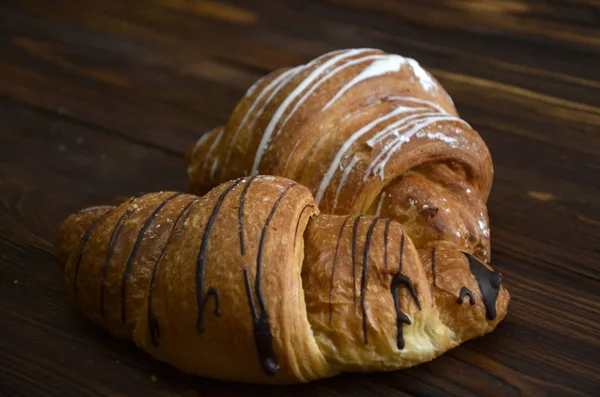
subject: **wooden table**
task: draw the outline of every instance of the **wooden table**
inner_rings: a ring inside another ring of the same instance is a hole
[[[0,394],[6,396],[433,396],[561,396],[600,395],[600,6],[598,1],[437,1],[345,0],[325,1],[255,1],[213,2],[196,0],[80,1],[5,0],[0,7],[0,256],[1,269],[0,334]],[[59,268],[53,256],[53,243],[60,221],[71,212],[88,205],[114,202],[141,191],[187,189],[182,160],[184,149],[211,127],[223,123],[248,85],[275,68],[302,63],[333,48],[376,47],[418,59],[449,90],[462,116],[482,134],[493,154],[496,176],[489,204],[493,235],[493,263],[504,275],[512,300],[506,321],[492,334],[464,345],[434,361],[403,372],[343,376],[295,387],[262,387],[225,383],[190,377],[152,359],[130,343],[115,340],[80,316],[67,298]]]

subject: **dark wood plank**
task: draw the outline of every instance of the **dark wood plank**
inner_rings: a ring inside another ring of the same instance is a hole
[[[370,1],[366,0],[294,1],[235,0],[230,2],[169,0],[141,1],[8,0],[0,6],[0,330],[0,394],[10,396],[270,396],[383,396],[593,396],[600,390],[600,106],[600,5],[596,0],[562,1]],[[139,191],[186,190],[181,154],[202,132],[224,121],[252,81],[278,67],[299,64],[331,49],[361,46],[377,47],[416,58],[440,80],[453,97],[461,115],[483,135],[494,157],[496,178],[489,205],[493,234],[493,262],[505,277],[512,299],[508,318],[494,333],[466,344],[436,360],[407,371],[379,374],[346,374],[335,378],[294,387],[266,387],[232,384],[190,377],[154,360],[129,343],[113,339],[78,315],[67,300],[52,245],[60,222],[69,213],[87,205],[116,202]]]

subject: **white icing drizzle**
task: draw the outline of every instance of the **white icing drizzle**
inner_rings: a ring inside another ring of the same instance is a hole
[[[283,170],[287,170],[287,168],[292,158],[292,157],[300,142],[300,139],[298,139],[289,154],[285,164],[283,168]]]
[[[372,63],[343,87],[337,93],[322,109],[323,112],[334,103],[347,91],[364,80],[386,74],[399,71],[402,65],[406,63],[407,59],[398,55],[386,55],[380,57]]]
[[[341,190],[345,183],[349,175],[353,168],[359,160],[360,160],[358,156],[354,156],[351,161],[345,168],[337,188],[333,206],[334,211],[335,210]]]
[[[377,144],[382,142],[391,135],[398,136],[397,134],[400,129],[413,124],[416,122],[416,119],[434,115],[439,115],[439,113],[427,112],[429,113],[419,113],[407,116],[404,117],[392,123],[379,132],[369,139],[366,143],[371,147],[373,147]],[[408,108],[407,112],[415,111],[428,110],[427,108]]]
[[[411,120],[425,116],[435,116],[439,113],[452,116],[447,111],[435,103],[417,98],[411,97],[404,97],[392,96],[387,98],[391,100],[405,101],[405,102],[421,104],[431,107],[438,111],[438,113],[434,112],[421,113],[406,117],[390,125],[372,137],[367,142],[367,144],[372,147],[376,144],[381,142],[389,136],[392,135],[397,134],[398,127]],[[417,107],[412,110],[417,111],[429,110],[428,108]]]
[[[220,142],[225,130],[224,128],[221,128],[218,134],[212,144],[206,156],[201,169],[201,175],[203,175],[205,171],[208,161],[212,153],[219,143]]]
[[[258,172],[258,168],[268,144],[270,143],[273,132],[277,124],[284,113],[297,96],[301,94],[311,83],[325,71],[336,63],[344,59],[370,50],[362,49],[360,50],[349,50],[336,55],[324,62],[305,77],[303,81],[290,93],[277,109],[270,121],[263,134],[256,153],[253,166],[251,171],[251,175],[256,175]],[[305,67],[311,66],[312,62]]]
[[[385,194],[383,191],[380,196],[380,198],[376,211],[376,216],[380,216],[382,207],[385,198]]]
[[[430,91],[431,89],[435,88],[436,84],[429,74],[424,70],[416,60],[409,58],[408,62],[413,70],[415,75],[419,81],[421,85],[426,91]]]
[[[342,70],[347,68],[355,64],[365,62],[369,60],[376,59],[380,59],[386,57],[386,55],[370,55],[351,60],[351,61],[343,63],[342,65],[337,67],[322,77],[305,93],[288,114],[286,118],[278,129],[277,136],[280,130],[281,131],[288,121],[293,115],[303,102],[322,84],[329,79],[333,77],[337,74]]]
[[[254,115],[249,127],[250,129],[256,120],[261,116],[266,106],[281,89],[288,83],[291,78],[297,74],[300,69],[298,68],[293,68],[284,72],[274,79],[261,91],[247,111],[239,125],[230,143],[227,156],[224,164],[228,164],[234,146],[238,136],[256,107],[267,93],[268,93],[272,90],[271,95],[266,100],[258,111]]]
[[[449,114],[451,114],[439,105],[433,102],[418,98],[414,97],[408,97],[390,96],[389,99],[396,100],[404,101],[408,102],[421,104],[426,105],[432,107],[440,112],[440,113]]]
[[[376,125],[401,113],[406,111],[407,108],[402,106],[398,106],[388,113],[372,121],[360,129],[348,138],[336,154],[329,168],[325,174],[322,180],[316,195],[315,199],[318,205],[319,204],[337,169],[339,164],[343,157],[354,143],[360,138],[372,130]]]
[[[382,151],[373,162],[372,164],[376,162],[385,154],[385,158],[378,163],[373,169],[376,174],[379,170],[379,175],[382,181],[384,178],[384,170],[387,163],[393,154],[406,142],[410,141],[410,138],[416,133],[432,124],[442,121],[453,121],[463,123],[468,126],[466,122],[456,117],[442,115],[444,116],[435,116],[429,117],[417,124],[415,126],[405,133],[396,138],[386,145],[387,150]],[[368,168],[372,169],[371,164]]]
[[[290,69],[283,73],[266,87],[256,99],[255,102],[245,115],[244,119],[238,128],[231,142],[227,158],[225,163],[228,163],[236,139],[242,128],[242,125],[252,112],[253,108],[257,105],[265,94],[274,87],[272,92],[254,116],[248,128],[252,128],[254,124],[260,117],[266,108],[271,102],[277,93],[283,88],[284,88],[291,79],[304,70],[325,57],[339,53],[345,50],[336,50],[321,56],[313,60],[309,63],[305,65],[301,65]],[[247,145],[244,154],[247,149]]]
[[[212,165],[210,172],[210,176],[211,180],[214,180],[214,175],[217,169],[219,161],[219,157],[216,157],[215,160]]]
[[[191,158],[193,158],[201,146],[207,141],[210,136],[210,132],[206,132],[199,138],[194,147],[191,154]]]
[[[249,87],[245,93],[245,98],[247,98],[251,96],[262,82],[271,75],[269,74],[260,78],[253,84]]]
[[[349,113],[345,114],[339,122],[329,130],[325,132],[323,132],[317,141],[313,146],[313,150],[315,150],[327,136],[331,130],[333,130],[337,128],[347,120],[363,112],[367,108],[381,104],[383,102],[379,99],[374,99],[368,98],[365,102],[365,107],[361,107],[354,111]],[[392,101],[397,101],[401,97],[390,98],[386,98]]]

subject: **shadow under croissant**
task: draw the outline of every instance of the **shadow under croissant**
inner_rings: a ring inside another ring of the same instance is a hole
[[[116,365],[129,367],[138,373],[142,373],[152,384],[152,389],[160,392],[173,393],[183,397],[217,396],[320,396],[324,395],[347,396],[363,396],[374,395],[374,385],[389,387],[390,395],[424,395],[428,396],[465,395],[485,395],[492,385],[497,395],[520,395],[525,391],[535,387],[536,383],[529,379],[525,379],[515,384],[507,382],[507,372],[512,373],[516,370],[499,363],[492,359],[494,350],[502,350],[508,339],[513,337],[511,330],[514,325],[510,320],[510,315],[499,325],[496,331],[483,337],[466,342],[432,361],[401,371],[366,373],[343,373],[334,377],[314,381],[306,384],[284,385],[261,385],[222,381],[186,374],[171,365],[156,360],[130,342],[113,338],[109,333],[95,326],[78,313],[72,313],[71,317],[87,336],[86,340],[101,348],[106,353],[120,358]],[[112,391],[121,396],[118,384],[112,384]],[[123,357],[130,358],[123,362]]]
[[[96,326],[73,308],[70,317],[86,336],[86,340],[96,346],[100,346],[107,355],[114,355],[121,359],[114,364],[129,367],[146,375],[150,381],[154,383],[153,389],[170,393],[174,392],[186,397],[211,395],[228,396],[247,396],[326,395],[336,389],[336,395],[351,396],[362,396],[371,394],[371,382],[387,385],[396,393],[400,391],[416,395],[441,396],[449,392],[467,393],[471,383],[467,377],[486,378],[507,395],[520,391],[518,387],[508,383],[490,370],[490,366],[483,365],[482,361],[490,361],[484,353],[489,350],[500,349],[505,344],[498,340],[511,336],[504,330],[512,328],[509,315],[498,326],[497,331],[476,339],[464,343],[432,361],[401,371],[367,373],[353,372],[346,372],[331,378],[321,379],[304,384],[284,385],[262,385],[223,381],[187,374],[168,364],[155,359],[129,341],[114,338],[110,333]],[[123,357],[130,358],[123,362]]]
[[[330,390],[336,390],[335,396],[364,396],[373,395],[373,384],[389,386],[392,395],[410,395],[445,396],[449,393],[456,395],[469,395],[473,393],[485,393],[485,390],[473,390],[472,379],[485,379],[484,385],[493,384],[499,395],[520,395],[520,388],[501,379],[501,374],[480,363],[489,359],[480,350],[489,349],[496,339],[504,337],[497,332],[461,345],[432,361],[401,371],[367,373],[357,372],[347,372],[330,378],[322,379],[303,384],[285,385],[262,385],[223,381],[186,374],[172,366],[154,359],[147,353],[137,348],[128,341],[116,340],[105,331],[96,327],[78,315],[82,323],[89,325],[87,332],[91,340],[97,341],[98,345],[109,346],[108,351],[115,353],[120,357],[130,357],[127,362],[122,361],[117,364],[130,367],[146,375],[153,384],[152,389],[167,393],[176,393],[181,397],[220,396],[314,396],[333,395]],[[498,328],[503,328],[505,324],[501,323]]]

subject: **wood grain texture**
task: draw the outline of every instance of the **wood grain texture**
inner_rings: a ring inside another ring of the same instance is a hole
[[[152,0],[142,1],[6,0],[0,6],[0,395],[7,396],[488,396],[593,396],[600,390],[600,42],[600,3],[594,0],[560,1],[489,0],[480,2],[439,0],[398,2],[393,0],[267,1]],[[66,215],[84,206],[114,202],[141,191],[186,190],[182,153],[203,132],[225,121],[240,96],[254,80],[276,68],[302,63],[330,49],[367,46],[375,47],[419,59],[450,92],[461,115],[483,135],[494,158],[496,177],[488,205],[492,227],[493,260],[512,296],[508,318],[494,333],[459,347],[433,362],[406,371],[380,374],[349,374],[299,387],[263,387],[232,384],[190,377],[154,360],[131,344],[114,340],[75,312],[66,295],[59,268],[52,254],[57,227]]]

